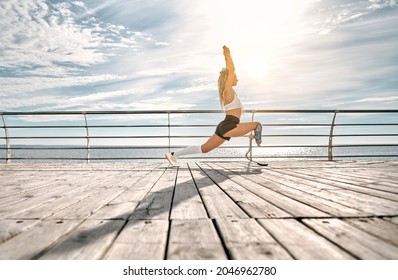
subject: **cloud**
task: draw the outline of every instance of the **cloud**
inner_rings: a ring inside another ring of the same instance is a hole
[[[148,44],[156,44],[164,45],[164,42],[157,42],[153,39],[151,34],[129,29],[124,26],[103,21],[94,16],[86,17],[81,15],[88,14],[90,10],[82,1],[51,2],[43,0],[9,0],[0,2],[0,36],[1,40],[0,49],[0,72],[18,75],[64,75],[76,73],[76,67],[86,71],[91,66],[109,62],[112,56],[119,55],[122,50],[138,51]]]
[[[294,107],[301,108],[313,108],[338,109],[368,106],[369,109],[377,107],[394,107],[393,103],[382,102],[368,103],[357,103],[353,101],[363,98],[373,98],[387,96],[392,92],[396,93],[398,81],[398,57],[395,49],[398,44],[398,35],[396,27],[398,9],[394,8],[386,8],[381,12],[372,14],[360,21],[342,25],[329,34],[321,36],[314,32],[301,37],[299,41],[287,51],[278,57],[277,70],[272,64],[266,81],[262,84],[264,96],[268,102],[269,106],[275,106],[279,108]],[[260,92],[255,94],[260,100]]]
[[[226,44],[231,46],[239,80],[236,89],[247,109],[263,109],[328,108],[341,104],[345,106],[367,104],[351,102],[358,99],[388,96],[398,81],[397,57],[395,47],[397,43],[396,21],[397,17],[396,1],[359,1],[349,0],[297,1],[293,0],[282,3],[270,1],[253,1],[253,7],[244,1],[201,1],[192,6],[191,1],[79,1],[9,0],[0,3],[0,16],[5,19],[0,22],[0,99],[0,110],[82,110],[185,109],[190,108],[219,109],[216,86],[218,70],[224,66],[221,45]],[[269,67],[268,75],[261,79],[255,79],[244,72],[245,60],[260,55]],[[224,4],[230,5],[230,10],[223,9]],[[265,12],[267,16],[253,17]]]
[[[112,62],[113,58],[122,54],[124,50],[133,53],[141,50],[149,44],[160,47],[165,46],[166,42],[158,42],[154,40],[151,34],[127,28],[122,25],[102,20],[96,17],[94,12],[81,1],[72,1],[14,0],[0,2],[0,68],[0,95],[2,99],[0,110],[9,110],[21,108],[40,108],[54,102],[54,108],[58,107],[55,101],[74,94],[71,88],[84,87],[89,91],[84,96],[90,95],[90,86],[119,82],[125,80],[127,76],[113,69]],[[71,98],[77,103],[85,99],[83,95],[82,100]],[[52,89],[56,90],[50,96],[47,92]],[[36,97],[41,95],[42,99]]]
[[[96,50],[104,40],[99,33],[78,25],[74,22],[73,13],[69,9],[73,4],[64,3],[50,4],[42,0],[35,1],[31,0],[22,1],[14,0],[1,3],[0,10],[0,16],[3,20],[0,29],[2,40],[0,67],[31,66],[37,65],[46,66],[52,65],[54,62],[65,63],[69,63],[81,65],[87,65],[104,62],[106,58],[104,54]]]
[[[2,87],[0,91],[0,96],[14,96],[22,94],[26,94],[31,92],[35,92],[42,91],[46,89],[58,88],[76,86],[86,85],[93,84],[100,82],[122,80],[126,77],[116,75],[108,74],[103,75],[82,76],[50,77],[30,76],[21,78],[17,77],[0,77],[0,83]]]
[[[387,102],[398,101],[398,97],[397,95],[395,96],[377,97],[375,97],[363,98],[352,102],[360,103],[364,103],[367,102],[371,103],[376,102]]]
[[[368,7],[369,10],[377,10],[390,7],[395,7],[398,5],[396,1],[394,0],[369,0],[369,4],[370,4]]]
[[[311,18],[314,31],[321,35],[324,35],[343,25],[358,22],[373,15],[372,14],[385,9],[397,8],[397,4],[395,0],[373,0],[365,1],[343,0],[333,2],[333,5],[325,5],[325,2],[330,3],[331,1],[319,1],[313,5],[315,7],[311,10],[316,12]],[[314,22],[314,15],[316,19]]]

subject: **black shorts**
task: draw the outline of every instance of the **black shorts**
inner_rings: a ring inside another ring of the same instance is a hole
[[[231,137],[224,137],[223,135],[228,132],[232,130],[237,127],[237,123],[238,125],[240,121],[240,119],[232,115],[226,115],[225,119],[219,123],[217,127],[216,126],[215,134],[225,140],[229,141]]]

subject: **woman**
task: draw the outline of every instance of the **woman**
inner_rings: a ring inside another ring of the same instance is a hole
[[[218,81],[218,86],[220,102],[221,106],[226,113],[225,119],[219,123],[213,135],[205,143],[200,146],[190,146],[170,154],[169,152],[165,156],[168,161],[174,166],[178,165],[177,162],[177,158],[182,155],[207,153],[223,144],[226,140],[229,141],[231,137],[236,137],[245,135],[249,132],[254,130],[254,137],[258,146],[260,146],[262,140],[261,139],[262,125],[258,122],[254,122],[240,123],[240,119],[242,112],[242,105],[237,95],[233,89],[233,86],[236,86],[238,81],[235,71],[234,64],[232,60],[229,48],[223,45],[223,52],[226,62],[226,68],[222,69]],[[249,137],[254,138],[251,133]]]

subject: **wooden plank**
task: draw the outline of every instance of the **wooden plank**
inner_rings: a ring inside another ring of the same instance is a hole
[[[329,192],[322,192],[317,189],[307,187],[307,185],[297,183],[292,181],[286,180],[281,176],[277,176],[264,170],[255,176],[248,175],[240,169],[231,169],[230,165],[223,164],[224,168],[228,169],[233,173],[240,175],[248,180],[252,181],[276,192],[296,200],[298,200],[319,210],[333,216],[367,216],[371,214],[354,209],[341,203],[344,197],[343,197],[336,201],[331,200]],[[347,202],[348,205],[352,204]]]
[[[105,205],[120,194],[124,190],[109,188],[103,189],[93,190],[92,195],[86,198],[79,201],[78,202],[48,218],[49,219],[86,219]]]
[[[285,183],[288,181],[300,186],[307,186],[307,189],[312,188],[314,193],[321,194],[324,198],[328,197],[332,200],[341,204],[357,209],[366,213],[371,213],[375,215],[390,215],[396,213],[395,203],[391,201],[356,192],[350,190],[340,189],[334,185],[329,185],[325,183],[321,183],[310,179],[301,178],[301,176],[284,170],[284,172],[268,169],[264,170],[264,174],[273,174],[281,179],[278,181]]]
[[[330,215],[317,209],[316,209],[297,200],[293,199],[269,189],[261,185],[248,180],[240,175],[232,173],[227,171],[223,168],[215,168],[217,171],[243,187],[249,191],[259,196],[265,200],[286,212],[296,217],[326,217]]]
[[[4,221],[0,221],[0,244],[10,239],[24,231],[28,230],[34,226],[36,224],[40,222],[37,220],[3,220]]]
[[[296,196],[301,200],[312,205],[317,208],[327,212],[334,216],[368,216],[372,214],[372,211],[367,211],[369,206],[357,206],[357,204],[353,204],[351,199],[347,198],[344,193],[342,195],[339,191],[340,189],[336,187],[327,185],[313,185],[312,183],[305,180],[295,180],[295,177],[291,176],[285,176],[278,172],[274,172],[271,168],[270,170],[264,170],[260,177],[263,180],[267,181],[267,186],[277,191],[278,187],[281,193],[291,196]],[[270,181],[274,183],[269,183]]]
[[[344,183],[355,183],[355,185],[366,187],[370,186],[378,190],[390,192],[394,193],[398,193],[398,188],[397,184],[390,181],[388,172],[379,173],[380,170],[376,168],[368,168],[364,169],[354,168],[320,168],[315,170],[310,169],[318,174],[322,174],[326,177]],[[307,170],[306,169],[307,173],[311,170]]]
[[[126,189],[126,191],[124,192],[113,200],[112,199],[112,203],[135,202],[139,202],[149,191],[164,172],[164,170],[155,170],[151,171],[140,172],[136,174],[132,174],[128,180],[123,182]]]
[[[50,204],[55,200],[63,196],[68,193],[76,190],[76,188],[81,186],[87,188],[87,186],[92,187],[96,186],[112,179],[109,175],[102,172],[94,172],[83,177],[81,172],[76,173],[80,176],[73,176],[77,175],[71,171],[71,174],[63,179],[56,178],[58,176],[45,177],[43,179],[41,172],[37,172],[37,178],[31,182],[41,184],[44,188],[37,188],[28,192],[21,191],[21,193],[14,195],[11,199],[16,201],[5,208],[0,208],[0,217],[13,217],[22,212],[30,211],[30,210],[34,211],[35,208],[45,206],[42,204]],[[29,190],[29,185],[27,187]]]
[[[33,208],[21,209],[21,211],[13,212],[6,216],[9,219],[45,219],[72,206],[82,200],[86,199],[91,195],[88,193],[83,191],[83,188],[79,188],[68,194],[63,194],[62,197],[52,200],[48,200],[41,204],[40,204]]]
[[[334,171],[338,171],[341,173],[350,174],[351,176],[355,176],[360,178],[369,179],[374,179],[378,181],[382,180],[383,183],[389,183],[385,185],[387,186],[391,184],[396,185],[396,180],[398,179],[398,175],[394,172],[398,166],[392,162],[384,162],[383,165],[371,164],[367,166],[358,166],[341,169]],[[371,171],[371,177],[370,175],[369,171]]]
[[[344,219],[344,221],[348,223],[379,238],[383,240],[396,246],[398,246],[398,225],[393,223],[388,222],[380,218],[363,218],[359,219]]]
[[[230,253],[232,259],[241,260],[274,259],[272,260],[292,259],[291,255],[262,227],[253,219],[216,219],[216,222],[225,245]]]
[[[132,214],[142,199],[150,190],[163,173],[164,171],[155,170],[151,172],[146,171],[141,174],[141,172],[137,174],[133,177],[131,177],[124,181],[124,186],[128,189],[106,204],[92,215],[88,219],[128,219]]]
[[[391,223],[398,224],[398,217],[384,217],[384,219],[390,221]]]
[[[230,197],[234,200],[237,205],[238,205],[248,213],[250,217],[255,218],[290,217],[291,215],[258,196],[259,195],[254,194],[238,184],[228,179],[227,177],[216,171],[211,169],[212,164],[208,163],[207,162],[206,167],[202,163],[202,170]]]
[[[168,246],[167,259],[192,260],[204,260],[227,259],[223,246],[211,220],[207,219],[195,220],[175,220],[171,221],[170,236]]]
[[[104,259],[125,260],[164,260],[165,255],[169,225],[169,221],[165,220],[129,220],[127,224],[123,229],[105,256]]]
[[[57,199],[57,194],[58,194],[57,190],[53,190],[55,191],[49,193],[49,196],[45,195],[36,197],[33,197],[22,202],[13,204],[3,207],[0,208],[0,216],[2,219],[6,219],[6,218],[11,216],[15,216],[19,213],[30,210],[43,204],[53,201]]]
[[[398,201],[392,201],[391,197],[395,198],[395,194],[388,193],[381,191],[362,187],[350,184],[333,181],[329,179],[320,178],[316,176],[308,175],[303,174],[299,172],[293,172],[288,170],[284,170],[283,173],[279,172],[281,174],[295,176],[297,181],[300,178],[312,183],[316,183],[320,185],[324,185],[337,187],[348,196],[349,194],[353,198],[360,201],[369,201],[376,206],[381,206],[381,211],[386,211],[386,215],[390,214],[393,209],[398,207]],[[387,205],[392,206],[387,208]]]
[[[386,242],[345,222],[337,219],[303,219],[303,222],[317,232],[351,253],[358,258],[363,259],[398,259],[398,247],[397,247]]]
[[[37,177],[33,178],[30,182],[15,189],[11,191],[3,192],[7,194],[2,198],[0,200],[0,209],[6,207],[16,207],[20,209],[22,208],[20,205],[28,202],[33,198],[37,199],[39,197],[48,194],[50,195],[60,189],[64,188],[66,184],[64,181],[56,177],[42,177],[41,174],[37,174]],[[79,179],[78,177],[74,179],[77,181]]]
[[[42,221],[30,229],[21,233],[5,242],[0,245],[0,259],[17,260],[24,260],[35,259],[58,242],[81,223],[81,221],[74,220],[66,221],[53,221]]]
[[[380,175],[374,170],[365,170],[366,174],[359,173],[357,169],[351,169],[345,170],[327,169],[323,169],[318,170],[333,179],[338,180],[345,183],[354,182],[359,185],[376,189],[387,192],[398,193],[398,185],[395,180],[395,182],[389,181],[385,174]]]
[[[63,170],[34,170],[29,172],[34,172],[30,178],[25,182],[25,178],[23,172],[19,180],[19,184],[10,191],[1,192],[0,205],[5,205],[5,199],[10,199],[15,202],[17,196],[22,196],[23,200],[27,198],[25,196],[31,197],[36,196],[53,188],[54,186],[71,184],[75,185],[74,181],[79,180],[82,182],[86,180],[96,181],[100,183],[107,177],[116,178],[122,177],[126,174],[128,176],[135,173],[145,172],[143,170],[148,169],[146,172],[150,171],[150,168],[155,168],[161,165],[157,164],[151,166],[143,165],[138,165],[124,169],[119,167],[121,166],[116,164],[115,168],[107,171],[102,170],[102,167],[109,166],[106,169],[112,168],[113,164],[105,165],[95,165],[88,168],[81,168],[81,165],[73,166],[65,164]],[[3,183],[1,180],[0,185]]]
[[[117,185],[113,180],[108,184],[113,187],[118,186],[126,190],[112,199],[92,215],[87,218],[100,220],[103,219],[127,219],[133,212],[142,199],[149,191],[164,172],[160,165],[154,164],[154,170],[150,170],[150,166],[142,166],[138,169],[144,171],[125,173],[123,177],[118,178]]]
[[[204,203],[208,213],[211,218],[221,218],[225,217],[242,218],[249,218],[249,216],[229,197],[198,167],[194,165],[190,165],[191,171],[197,187]]]
[[[332,173],[328,173],[323,170],[304,170],[306,169],[300,171],[300,174],[311,176],[315,176],[325,182],[327,182],[327,180],[332,181],[340,187],[379,197],[385,198],[391,200],[398,201],[398,187],[393,187],[383,186],[380,181],[371,180],[363,179],[356,177],[344,175],[344,176],[338,174]],[[372,170],[368,170],[368,174],[372,175]]]
[[[45,177],[54,179],[58,177],[61,181],[64,178],[69,176],[68,172],[64,171],[64,172],[60,171],[56,172],[52,171],[46,171],[44,170],[40,171],[36,170],[16,171],[11,170],[6,172],[0,172],[1,183],[2,187],[6,192],[10,192],[17,189],[21,186],[26,186],[30,185],[34,188],[40,187],[40,184],[36,184],[34,179],[38,178],[38,174],[41,174],[40,177]],[[0,193],[0,198],[2,198],[6,195],[4,193]],[[24,187],[25,189],[28,187]]]
[[[174,190],[177,172],[177,169],[167,169],[161,177],[156,183],[153,187],[143,199],[135,210],[129,218],[130,219],[142,219],[146,220],[159,219],[168,219]]]
[[[69,180],[61,183],[56,182],[58,187],[52,189],[40,195],[36,196],[30,199],[38,201],[34,207],[26,207],[26,203],[22,203],[19,207],[14,206],[15,211],[8,210],[9,214],[4,217],[11,218],[24,219],[28,218],[33,219],[44,219],[71,206],[81,200],[89,197],[93,193],[92,189],[95,189],[106,182],[113,180],[107,174],[95,173],[90,177],[82,178],[69,176]],[[48,199],[49,195],[51,199]]]
[[[55,199],[50,201],[43,196],[44,201],[33,208],[29,207],[28,209],[21,207],[16,207],[18,213],[12,213],[9,217],[16,218],[46,218],[51,215],[68,207],[72,206],[83,198],[88,198],[89,194],[92,194],[93,190],[96,191],[96,188],[107,185],[110,185],[115,188],[119,188],[123,187],[124,182],[128,181],[129,177],[141,172],[120,172],[110,171],[106,172],[94,171],[89,176],[85,176],[83,179],[78,177],[71,176],[60,185],[58,189],[59,193],[54,193],[54,188],[50,194],[53,194]],[[81,192],[75,196],[77,197],[66,197],[64,196],[72,192]],[[74,188],[75,186],[79,186],[79,188]],[[19,212],[23,211],[23,214],[19,213]],[[38,196],[37,199],[41,200]],[[128,178],[125,178],[126,174]],[[48,212],[49,209],[52,212]],[[150,171],[145,171],[146,173]],[[84,187],[84,190],[81,188]],[[73,180],[69,179],[73,178]]]
[[[259,219],[259,223],[266,228],[267,231],[271,233],[274,238],[286,248],[295,259],[318,260],[326,260],[345,259],[343,260],[353,259],[354,257],[301,223],[294,219]]]
[[[119,185],[120,181],[114,179],[119,177],[120,173],[116,172],[117,173],[112,172],[111,174],[116,176],[110,176],[110,173],[103,172],[93,172],[92,177],[82,181],[73,182],[70,187],[75,194],[70,196],[70,198],[66,197],[62,197],[60,200],[56,200],[46,205],[41,205],[45,207],[37,207],[37,211],[32,211],[26,214],[29,215],[41,215],[47,219],[50,213],[51,219],[61,219],[86,218],[96,211],[119,194],[124,191]],[[46,213],[50,206],[51,212],[46,214]],[[80,185],[84,186],[84,189],[80,189]],[[108,186],[112,186],[110,190]]]
[[[0,196],[2,201],[6,198],[18,196],[32,196],[43,193],[47,192],[51,188],[55,186],[60,183],[64,183],[72,178],[73,179],[82,179],[89,176],[90,174],[86,172],[79,172],[75,176],[71,176],[70,172],[66,171],[53,171],[49,172],[41,171],[33,171],[26,179],[25,174],[21,174],[17,181],[14,185],[4,189],[4,192]],[[18,176],[17,174],[14,176]]]
[[[101,259],[108,249],[125,223],[125,221],[115,220],[107,220],[103,221],[93,220],[88,220],[83,223],[69,235],[43,255],[39,259],[54,260],[60,260],[64,259],[73,260],[94,260]]]
[[[187,165],[184,164],[179,167],[175,190],[174,195],[171,212],[171,219],[204,219],[208,218],[207,213],[203,205],[203,203],[200,197],[197,189]]]

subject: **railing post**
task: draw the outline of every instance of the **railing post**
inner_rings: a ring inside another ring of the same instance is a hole
[[[251,137],[250,139],[250,161],[252,161],[252,143],[253,139]],[[253,109],[252,116],[252,122],[254,122],[255,109],[254,111]]]
[[[251,163],[252,159],[252,142],[253,140],[250,136],[249,139],[249,149],[246,153],[245,156]],[[255,111],[254,109],[252,112],[252,122],[254,121],[254,117]],[[249,157],[247,156],[250,155]]]
[[[171,150],[171,136],[170,121],[170,112],[167,112],[168,116],[168,151],[170,154]]]
[[[6,163],[11,163],[11,148],[10,141],[8,135],[8,131],[7,127],[3,114],[1,114],[2,120],[4,127],[5,133],[6,151]]]
[[[86,157],[87,163],[90,163],[90,140],[89,131],[88,127],[87,116],[86,112],[82,112],[82,113],[84,116],[85,121],[86,135]]]
[[[328,147],[328,160],[331,161],[333,160],[333,134],[335,123],[336,116],[339,111],[337,109],[334,114],[334,116],[332,122],[329,136]]]

